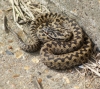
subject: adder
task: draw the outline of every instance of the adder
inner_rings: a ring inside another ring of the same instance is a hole
[[[87,62],[92,53],[92,42],[89,37],[85,34],[81,28],[77,23],[76,21],[72,19],[61,15],[62,14],[52,13],[46,13],[44,14],[39,16],[33,21],[31,23],[30,35],[32,39],[32,43],[30,43],[26,44],[15,32],[10,29],[9,29],[16,38],[18,42],[21,49],[27,52],[34,52],[40,49],[40,57],[43,63],[49,67],[55,69],[64,69],[73,67],[77,65],[80,65]],[[42,46],[41,48],[41,44],[43,44]]]

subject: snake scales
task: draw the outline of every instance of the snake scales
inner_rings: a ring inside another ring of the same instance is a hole
[[[41,43],[42,41],[43,45],[40,51],[41,58],[43,63],[49,67],[51,68],[58,69],[64,69],[72,67],[78,65],[80,65],[87,62],[89,57],[90,57],[92,50],[92,43],[89,37],[83,32],[81,28],[74,20],[56,13],[47,13],[43,15],[37,17],[35,21],[32,21],[31,26],[30,33],[33,40],[32,43],[27,44],[22,41],[14,31],[13,33],[16,37],[18,40],[20,48],[24,50],[25,51],[30,52],[34,52],[41,48]]]

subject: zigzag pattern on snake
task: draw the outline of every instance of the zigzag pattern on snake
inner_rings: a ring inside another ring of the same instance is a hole
[[[28,44],[24,43],[17,35],[17,34],[13,32],[13,33],[16,37],[19,43],[20,48],[24,50],[25,51],[30,52],[34,52],[41,48],[41,41],[43,45],[40,51],[41,58],[43,63],[49,67],[51,68],[58,69],[64,69],[73,67],[77,65],[82,65],[80,64],[86,63],[91,55],[92,51],[92,43],[89,37],[83,32],[81,28],[74,20],[56,13],[46,13],[46,14],[38,16],[35,21],[32,21],[31,25],[30,34],[33,40],[33,42]]]

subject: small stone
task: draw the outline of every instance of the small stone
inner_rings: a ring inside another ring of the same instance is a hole
[[[51,75],[47,75],[47,78],[51,78],[52,76]]]
[[[3,53],[1,53],[1,51],[0,51],[0,58],[2,58],[4,54]],[[3,54],[3,55],[2,55]]]
[[[3,12],[0,8],[0,17],[3,13]]]
[[[40,77],[38,80],[37,80],[39,84],[41,84],[42,80]]]
[[[35,56],[32,60],[33,63],[38,63],[39,61]]]
[[[19,77],[21,75],[18,74],[16,74],[12,77],[16,78],[14,77]]]
[[[0,43],[0,47],[3,46],[5,45],[1,42]]]
[[[12,46],[7,47],[10,49],[13,49]]]
[[[41,72],[36,72],[40,75],[41,75]]]
[[[100,5],[100,0],[98,0],[98,1]]]
[[[12,51],[6,50],[6,53],[9,55],[14,55],[14,53],[10,52]]]
[[[24,31],[19,31],[18,33],[19,37],[25,38],[25,36],[23,32]]]
[[[37,79],[37,77],[33,77],[32,82],[34,85],[34,89],[41,89],[40,84],[41,86],[42,79],[40,78]]]
[[[12,43],[14,41],[12,40],[8,40],[9,43]]]
[[[74,86],[74,89],[79,89],[79,86]]]
[[[31,68],[29,66],[25,66],[24,68],[25,70],[29,70]]]
[[[15,56],[17,59],[22,57],[23,56],[23,52],[21,50],[17,50],[14,55],[15,55]]]
[[[44,72],[44,73],[48,73],[49,71],[47,68]]]
[[[63,79],[65,83],[69,84],[70,82],[68,78],[64,76]]]
[[[76,16],[77,16],[77,10],[73,9],[75,10],[71,11],[70,12]]]

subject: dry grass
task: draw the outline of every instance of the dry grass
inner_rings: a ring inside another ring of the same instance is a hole
[[[49,10],[44,6],[39,3],[35,2],[33,2],[30,0],[26,1],[26,2],[22,0],[10,0],[10,1],[12,5],[13,13],[14,21],[17,22],[19,21],[19,18],[24,21],[26,22],[30,20],[34,20],[36,16],[40,14],[49,12]]]

